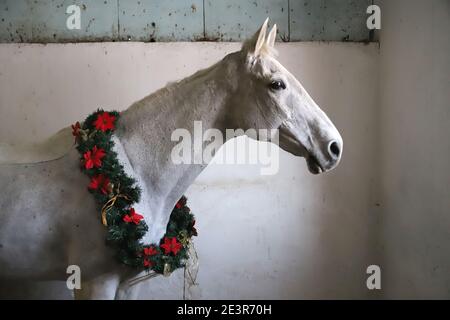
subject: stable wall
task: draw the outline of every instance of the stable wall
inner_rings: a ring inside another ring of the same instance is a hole
[[[381,2],[382,18],[380,61],[380,80],[381,100],[379,121],[380,125],[380,146],[381,208],[382,232],[379,238],[379,255],[382,260],[384,298],[450,298],[450,173],[449,169],[450,147],[450,45],[450,0],[419,1],[391,0]]]

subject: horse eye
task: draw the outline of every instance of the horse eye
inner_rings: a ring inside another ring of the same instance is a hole
[[[285,83],[281,80],[274,80],[276,81],[272,81],[270,85],[271,89],[278,90],[282,89],[286,89],[286,87]]]

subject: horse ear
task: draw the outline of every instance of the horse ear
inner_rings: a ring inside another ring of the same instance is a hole
[[[266,18],[266,19],[263,24],[260,28],[254,35],[251,39],[245,42],[243,48],[245,50],[249,53],[251,53],[256,56],[260,54],[261,50],[264,45],[266,41],[266,34],[269,18]]]
[[[266,44],[271,48],[274,48],[275,43],[276,39],[277,31],[277,27],[275,23],[271,30],[268,36]]]

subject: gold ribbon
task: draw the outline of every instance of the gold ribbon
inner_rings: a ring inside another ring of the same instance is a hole
[[[187,247],[189,245],[190,239],[188,235],[186,230],[183,230],[179,232],[178,237],[180,243],[185,247]]]
[[[114,196],[104,204],[101,210],[101,214],[102,224],[105,226],[107,226],[107,222],[106,215],[109,210],[113,207],[115,203],[118,198],[123,198],[129,201],[130,201],[130,198],[127,196],[123,194],[118,194]]]

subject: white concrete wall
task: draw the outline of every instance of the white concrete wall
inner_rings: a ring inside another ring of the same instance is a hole
[[[449,169],[450,145],[450,0],[421,1],[417,0],[381,1],[382,16],[380,72],[381,94],[380,124],[381,184],[382,200],[381,205],[382,219],[379,252],[383,267],[384,297],[389,298],[450,298],[450,173]]]
[[[340,130],[344,140],[344,153],[340,167],[329,174],[314,176],[308,174],[304,160],[282,152],[280,173],[274,176],[260,176],[258,166],[210,166],[187,191],[191,207],[197,216],[199,235],[196,241],[200,262],[198,298],[362,298],[375,296],[366,289],[366,267],[375,262],[373,253],[378,233],[377,217],[378,163],[377,121],[378,113],[378,44],[292,43],[278,45],[281,61],[303,84]],[[181,78],[220,59],[227,53],[239,49],[239,43],[91,43],[86,44],[34,45],[0,44],[0,141],[15,143],[39,140],[84,117],[98,107],[120,110],[170,81]],[[181,289],[172,290],[176,285],[168,285],[168,292],[156,293],[150,281],[140,298],[181,298]],[[52,296],[68,297],[65,290],[46,293]]]

